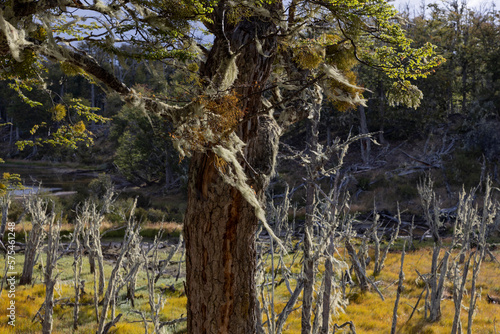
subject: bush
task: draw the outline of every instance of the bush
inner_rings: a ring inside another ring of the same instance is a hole
[[[101,198],[106,192],[106,191],[114,186],[110,176],[104,173],[100,174],[99,174],[98,178],[95,179],[90,182],[88,186],[89,191],[92,196],[96,198]]]

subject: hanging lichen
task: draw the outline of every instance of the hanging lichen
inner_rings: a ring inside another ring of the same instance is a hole
[[[226,140],[235,129],[244,114],[240,107],[239,99],[234,91],[229,94],[215,97],[211,97],[204,95],[197,98],[194,104],[200,108],[199,112],[194,112],[192,117],[178,126],[171,136],[177,149],[181,152],[181,155],[190,155],[190,152],[202,152],[215,146]]]

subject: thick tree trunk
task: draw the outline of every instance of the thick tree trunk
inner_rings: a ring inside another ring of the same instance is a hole
[[[254,209],[242,197],[239,191],[228,185],[218,176],[211,155],[197,154],[192,160],[189,174],[197,179],[201,189],[192,184],[189,190],[188,210],[185,219],[185,237],[186,241],[188,297],[188,333],[255,333],[257,319],[256,308],[256,288],[254,280],[256,255],[254,242],[257,225]]]
[[[257,333],[257,294],[255,282],[256,262],[255,237],[258,221],[254,208],[247,202],[239,191],[225,182],[220,175],[215,164],[214,152],[193,153],[189,170],[188,205],[184,222],[184,232],[186,244],[187,321],[188,333]],[[238,156],[248,178],[247,182],[255,191],[258,199],[262,200],[274,168],[280,131],[275,120],[262,110],[261,92],[269,76],[277,45],[274,24],[253,18],[239,22],[237,26],[232,26],[224,20],[224,8],[218,8],[214,14],[214,23],[209,28],[215,32],[216,38],[207,60],[200,68],[201,75],[212,88],[220,89],[217,83],[220,79],[219,66],[238,49],[245,48],[245,52],[236,57],[238,76],[233,86],[240,100],[240,107],[246,114],[235,131],[246,145],[242,157]],[[259,38],[259,49],[254,41]]]

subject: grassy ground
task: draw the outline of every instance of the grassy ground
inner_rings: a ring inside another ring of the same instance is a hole
[[[355,287],[348,293],[349,303],[343,310],[333,317],[332,322],[339,324],[353,320],[358,333],[389,333],[392,320],[392,315],[400,266],[400,251],[389,253],[384,271],[375,279],[385,298],[384,302],[374,291],[361,295]],[[454,306],[451,298],[442,301],[442,317],[440,321],[430,324],[424,320],[423,302],[420,303],[411,321],[407,322],[411,312],[423,288],[422,282],[417,280],[416,269],[422,273],[429,273],[432,248],[425,246],[406,254],[404,269],[405,274],[404,289],[399,308],[398,333],[450,333],[453,318]],[[44,257],[35,270],[35,283],[31,286],[16,286],[16,328],[7,325],[6,316],[9,299],[6,290],[2,291],[0,299],[0,333],[38,333],[42,331],[39,321],[32,321],[37,311],[44,301],[45,289],[41,282]],[[500,264],[486,261],[482,264],[478,286],[481,295],[474,317],[473,333],[495,333],[495,327],[500,330],[500,324],[495,323],[500,320],[500,305],[487,303],[486,294],[500,296]],[[72,326],[73,307],[64,304],[73,299],[73,260],[72,256],[65,256],[58,263],[59,281],[54,297],[62,301],[54,310],[54,333],[69,333]],[[186,314],[186,298],[184,294],[182,272],[179,280],[175,279],[177,266],[172,266],[170,275],[158,280],[157,292],[166,298],[161,314],[162,321],[176,319]],[[93,276],[89,272],[88,262],[84,260],[83,275],[86,293],[82,298],[83,305],[79,317],[79,329],[72,333],[93,333],[96,329],[93,303]],[[122,319],[111,332],[116,333],[144,333],[144,328],[139,316],[133,312],[130,304],[123,299],[119,303],[117,313],[123,313]],[[136,300],[136,310],[143,311],[148,318],[150,313],[145,274],[142,270],[137,281]],[[284,328],[284,333],[300,333],[301,308],[297,308],[290,316]],[[281,284],[275,291],[275,311],[279,313],[290,296],[285,284]],[[185,331],[185,322],[167,330],[172,333],[181,333]],[[22,270],[23,255],[16,255],[16,269],[19,274]],[[291,271],[296,274],[300,272],[300,262],[296,259]],[[466,330],[467,310],[462,310],[462,322]],[[109,276],[112,268],[112,261],[106,260],[106,271]],[[321,263],[318,267],[318,282],[322,275],[324,267]],[[286,256],[285,261],[291,263],[294,254]],[[344,254],[341,248],[338,254],[339,261],[343,259]],[[464,305],[468,306],[469,296],[465,296]],[[500,250],[493,252],[500,259]],[[176,290],[163,289],[172,285]],[[445,296],[450,296],[449,284]],[[374,269],[370,264],[368,274]],[[0,264],[3,269],[3,259]],[[267,268],[268,275],[271,268]],[[300,299],[296,306],[300,306]]]
[[[355,287],[347,293],[350,302],[332,318],[331,324],[340,324],[352,320],[358,333],[390,333],[400,267],[400,251],[395,251],[388,254],[385,267],[380,275],[375,279],[385,298],[384,302],[375,291],[362,294]],[[423,300],[419,303],[417,310],[409,322],[407,321],[413,309],[424,286],[423,282],[417,279],[416,269],[422,274],[430,272],[432,248],[426,246],[415,251],[406,253],[404,267],[405,278],[404,283],[404,291],[400,299],[398,315],[398,333],[450,333],[454,314],[454,306],[451,294],[451,284],[447,284],[445,298],[442,302],[442,319],[435,323],[429,323],[424,320],[424,308]],[[482,265],[477,287],[481,293],[473,320],[473,333],[495,333],[495,326],[500,331],[500,305],[487,303],[485,294],[500,296],[500,264],[486,260]],[[301,323],[301,309],[296,309],[290,316],[285,327],[284,333],[300,333]],[[281,311],[290,295],[284,284],[275,290],[275,300],[279,300],[275,308],[277,314]],[[463,330],[467,329],[467,310],[462,309],[462,318]],[[319,265],[317,279],[321,278],[323,265]],[[462,304],[468,306],[470,296],[466,296]],[[368,268],[367,272],[371,274],[373,270],[373,263]],[[470,278],[465,288],[470,289]],[[494,253],[499,259],[500,250]],[[295,266],[294,271],[300,270]],[[343,255],[342,248],[339,253]]]

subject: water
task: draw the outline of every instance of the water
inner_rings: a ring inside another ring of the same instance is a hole
[[[19,196],[40,191],[44,191],[59,194],[71,194],[85,189],[92,180],[98,177],[98,173],[93,171],[82,171],[66,167],[46,166],[39,166],[7,163],[0,164],[0,173],[2,174],[6,172],[11,173],[19,174],[25,189],[13,191],[15,196]]]

